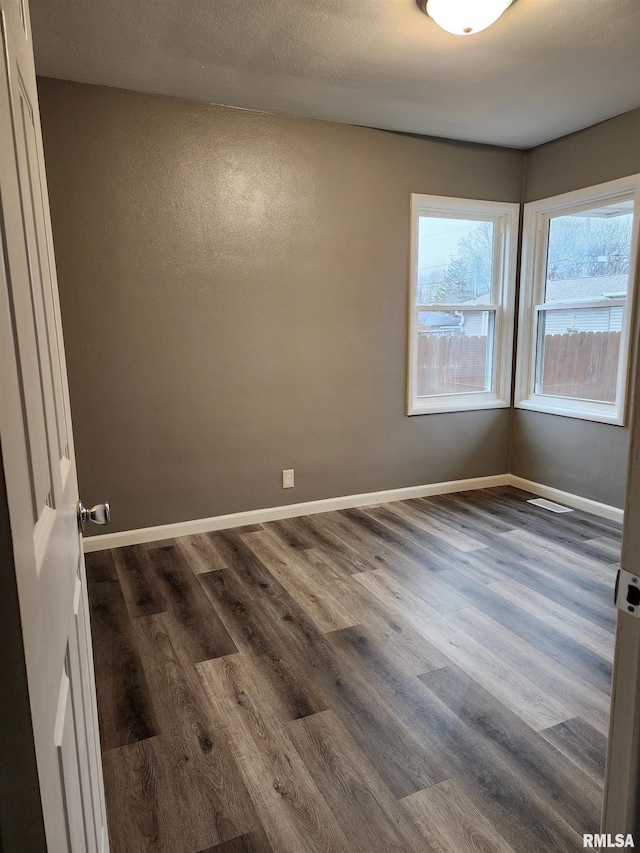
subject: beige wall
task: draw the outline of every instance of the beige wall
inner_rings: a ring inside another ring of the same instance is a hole
[[[640,109],[527,152],[420,138],[336,124],[268,115],[44,78],[39,84],[81,487],[85,504],[108,498],[113,504],[114,531],[293,502],[511,471],[526,478],[619,506],[623,505],[629,429],[524,411],[494,411],[405,417],[406,299],[409,235],[409,193],[419,192],[510,201],[521,201],[526,159],[525,200],[533,200],[640,171]],[[287,466],[296,469],[296,489],[282,491],[279,471]]]
[[[293,502],[505,472],[508,468],[510,413],[506,410],[405,417],[406,327],[410,192],[417,192],[506,201],[520,201],[525,155],[521,152],[409,136],[330,123],[273,116],[111,89],[43,79],[39,88],[81,488],[84,503],[111,500],[115,531]],[[279,472],[295,467],[297,487],[283,492]]]
[[[629,445],[629,428],[595,423],[540,413],[515,410],[513,419],[511,465],[513,474],[616,506],[623,506]],[[528,152],[525,201],[532,201],[640,172],[640,108]]]
[[[533,149],[527,154],[527,171],[524,200],[528,202],[638,173],[640,169],[640,109],[637,109]]]

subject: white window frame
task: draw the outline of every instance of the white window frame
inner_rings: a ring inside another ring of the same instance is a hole
[[[520,204],[507,203],[419,194],[411,194],[411,244],[410,263],[407,415],[411,415],[511,407],[513,339],[515,316],[515,291]],[[494,257],[492,291],[493,296],[491,304],[417,305],[419,220],[421,216],[494,222]],[[495,313],[492,361],[492,390],[420,397],[417,393],[418,384],[418,315],[426,309],[440,311],[460,310],[473,311],[489,311]]]
[[[640,220],[640,174],[526,204],[524,208],[523,235],[515,392],[515,406],[519,408],[622,426],[626,420],[629,377],[630,353],[634,307],[634,294],[637,269]],[[627,296],[623,299],[574,300],[544,303],[549,227],[550,218],[580,212],[595,207],[629,199],[634,199],[634,215],[632,229],[630,267]],[[615,403],[603,403],[535,393],[538,313],[543,310],[562,310],[595,307],[618,307],[623,307],[623,315]]]

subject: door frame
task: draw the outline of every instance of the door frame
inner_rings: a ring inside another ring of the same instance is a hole
[[[640,619],[618,609],[616,625],[614,661],[611,691],[611,706],[607,753],[602,821],[602,832],[610,835],[632,833],[635,843],[640,845]],[[625,499],[621,567],[633,574],[640,575],[640,349],[636,322],[636,341],[634,383],[630,419],[631,441]],[[636,308],[636,319],[640,313]]]
[[[0,581],[0,622],[2,626],[2,654],[0,658],[0,682],[3,686],[3,700],[0,704],[0,726],[3,736],[0,740],[0,838],[3,851],[46,850],[45,830],[42,810],[31,715],[13,551],[13,546],[3,466],[0,458]]]

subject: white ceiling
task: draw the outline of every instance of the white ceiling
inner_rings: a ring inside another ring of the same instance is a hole
[[[30,0],[38,74],[46,76],[188,98],[200,101],[449,138],[528,148],[640,106],[640,0],[517,0],[494,26],[468,38],[447,34],[416,8],[415,0]]]

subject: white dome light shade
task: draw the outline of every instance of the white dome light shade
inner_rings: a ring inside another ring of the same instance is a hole
[[[426,4],[426,12],[441,28],[455,35],[472,35],[485,29],[495,22],[511,4],[513,0],[429,0]]]

